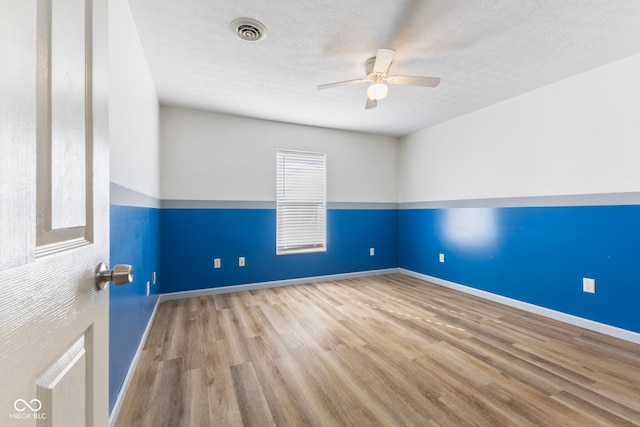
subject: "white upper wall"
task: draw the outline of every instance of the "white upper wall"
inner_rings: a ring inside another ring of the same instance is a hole
[[[158,120],[159,105],[155,87],[139,39],[128,4],[126,0],[110,0],[109,5],[109,52],[110,92],[109,123],[110,153],[110,178],[111,182],[159,199],[160,191]]]
[[[640,55],[635,55],[464,116],[401,138],[399,152],[399,202],[418,202],[494,198],[630,192],[640,192]]]
[[[161,167],[161,199],[192,200],[248,201],[275,201],[276,163],[276,149],[287,149],[327,153],[327,201],[332,202],[374,202],[397,203],[397,138],[364,134],[245,118],[180,108],[163,106],[160,111]]]

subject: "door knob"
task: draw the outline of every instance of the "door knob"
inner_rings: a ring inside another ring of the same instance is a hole
[[[131,265],[121,264],[115,265],[113,269],[108,269],[107,263],[101,263],[97,265],[95,274],[96,286],[99,290],[104,290],[107,286],[109,282],[113,282],[114,285],[122,285],[130,283],[133,281],[133,268]]]

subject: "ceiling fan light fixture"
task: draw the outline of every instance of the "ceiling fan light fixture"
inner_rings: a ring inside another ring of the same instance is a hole
[[[381,83],[374,83],[367,88],[367,95],[371,100],[376,101],[383,99],[387,96],[388,92],[388,88],[385,84]]]
[[[385,83],[397,85],[406,85],[428,87],[434,88],[441,82],[439,77],[408,76],[400,75],[388,75],[396,51],[392,49],[383,48],[377,50],[377,56],[368,59],[365,63],[366,78],[355,79],[326,84],[317,86],[319,90],[342,86],[369,82],[370,84],[367,90],[367,101],[365,105],[365,109],[377,108],[377,101],[384,99],[388,93],[388,88]]]

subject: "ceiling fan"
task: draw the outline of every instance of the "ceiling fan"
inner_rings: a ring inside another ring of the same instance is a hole
[[[377,50],[377,56],[370,58],[366,61],[366,77],[364,78],[319,85],[318,90],[328,89],[339,86],[369,82],[371,83],[367,89],[367,100],[365,108],[368,109],[375,108],[378,101],[386,97],[388,93],[388,88],[385,82],[390,84],[407,85],[429,87],[436,87],[440,82],[440,77],[429,77],[390,75],[387,74],[395,54],[395,50],[382,48]]]

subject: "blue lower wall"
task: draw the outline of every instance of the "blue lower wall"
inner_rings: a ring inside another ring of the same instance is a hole
[[[110,210],[110,265],[123,264],[131,264],[134,269],[134,280],[131,284],[120,286],[110,284],[109,367],[109,410],[112,410],[137,349],[140,343],[157,300],[160,280],[159,267],[160,209],[111,205]],[[147,291],[146,282],[152,283],[153,271],[158,272],[156,286],[150,286],[150,296],[145,295]]]
[[[638,311],[640,290],[640,206],[585,206],[577,207],[462,208],[442,209],[404,209],[399,211],[399,267],[551,309],[640,333],[640,315]],[[596,282],[596,294],[582,292],[582,277],[594,278]],[[439,263],[439,253],[445,254],[445,263]]]
[[[640,332],[640,318],[637,311],[640,291],[640,206],[540,207],[421,209],[329,209],[327,213],[328,251],[324,253],[276,256],[275,251],[275,209],[156,209],[111,205],[111,265],[130,262],[135,268],[135,279],[132,285],[110,288],[110,410],[112,409],[157,300],[157,294],[280,280],[399,267],[635,332]],[[596,278],[596,295],[582,292],[582,277]],[[158,285],[151,287],[151,295],[146,297],[146,282],[152,280],[153,271],[158,272]],[[213,258],[222,258],[222,269],[213,269]],[[246,267],[238,267],[238,256],[246,257]],[[438,261],[439,253],[446,255],[444,264]],[[375,247],[375,256],[369,256],[369,247]]]
[[[161,263],[163,280],[160,292],[165,293],[261,282],[398,267],[398,241],[397,237],[398,211],[394,209],[328,209],[327,214],[327,253],[320,253],[277,256],[275,251],[276,237],[276,209],[162,209],[161,233],[162,237]],[[222,268],[213,269],[213,258],[221,258]],[[246,258],[246,267],[238,267],[238,259],[241,255]],[[375,247],[375,256],[369,256],[369,247]]]

